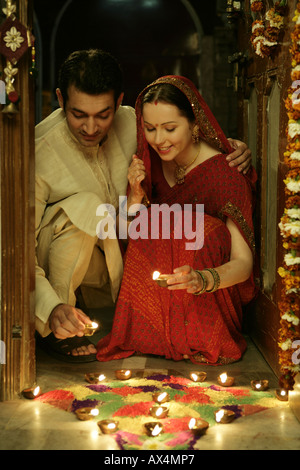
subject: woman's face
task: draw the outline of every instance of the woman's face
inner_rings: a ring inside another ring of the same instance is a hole
[[[188,119],[180,113],[179,109],[174,105],[163,102],[144,103],[143,110],[144,132],[149,145],[156,151],[162,160],[167,161],[171,161],[175,159],[178,164],[190,158],[194,152],[194,146],[192,138],[192,126]]]

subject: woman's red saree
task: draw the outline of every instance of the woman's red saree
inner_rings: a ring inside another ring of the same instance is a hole
[[[152,279],[153,272],[172,273],[174,268],[185,265],[189,265],[196,269],[216,267],[229,261],[231,245],[230,234],[225,224],[226,217],[230,217],[237,225],[254,254],[254,240],[252,220],[252,187],[251,178],[255,180],[255,172],[251,169],[247,179],[234,168],[229,168],[226,156],[230,149],[229,145],[218,126],[213,122],[220,144],[218,148],[223,151],[193,169],[186,175],[184,184],[170,187],[163,176],[160,159],[156,154],[150,157],[144,139],[140,137],[140,149],[151,176],[147,181],[151,204],[178,204],[183,210],[185,205],[190,204],[195,211],[199,204],[204,204],[204,242],[202,248],[195,250],[186,249],[186,244],[191,242],[189,234],[181,239],[176,238],[176,226],[171,225],[170,237],[166,239],[162,238],[163,223],[159,227],[159,237],[155,238],[146,230],[141,227],[140,238],[130,240],[126,254],[123,279],[116,308],[112,332],[97,344],[97,357],[100,362],[127,357],[135,353],[152,354],[175,360],[181,360],[188,355],[193,362],[198,362],[197,356],[203,356],[206,362],[213,364],[230,362],[240,359],[246,348],[246,343],[241,332],[242,322],[242,306],[247,303],[254,297],[255,291],[253,276],[247,281],[226,289],[220,289],[213,293],[207,293],[197,296],[187,293],[183,290],[172,291],[158,286]],[[151,213],[154,206],[147,209],[150,231]],[[137,101],[137,115],[139,120],[139,101]]]

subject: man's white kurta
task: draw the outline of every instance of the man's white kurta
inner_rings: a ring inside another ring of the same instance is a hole
[[[52,224],[59,211],[63,211],[74,226],[91,237],[96,237],[96,228],[102,217],[95,215],[99,204],[110,204],[117,209],[119,204],[119,196],[126,196],[127,184],[127,172],[132,156],[136,151],[136,122],[134,108],[123,106],[115,113],[113,125],[108,134],[108,138],[101,146],[87,147],[80,145],[69,130],[63,110],[58,109],[36,126],[36,203],[35,207],[36,215],[36,240],[38,245],[39,235],[44,227]],[[45,272],[36,262],[36,323],[38,331],[44,335],[50,332],[48,325],[48,317],[55,306],[62,302],[46,277]],[[119,288],[123,271],[122,257],[117,239],[107,238],[101,241],[101,247],[104,253],[111,287],[112,297],[116,298]]]

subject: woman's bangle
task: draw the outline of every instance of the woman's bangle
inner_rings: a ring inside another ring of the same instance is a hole
[[[203,283],[202,289],[198,292],[193,293],[193,295],[200,295],[204,293],[205,291],[206,293],[207,280],[203,273],[201,271],[197,270],[194,271],[199,274],[202,279]]]
[[[218,273],[215,269],[211,268],[205,268],[204,271],[209,271],[212,275],[214,280],[214,284],[212,288],[212,289],[205,291],[208,293],[212,293],[216,291],[219,287],[220,283],[220,277]]]

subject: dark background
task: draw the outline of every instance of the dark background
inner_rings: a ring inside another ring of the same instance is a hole
[[[39,72],[37,80],[36,105],[36,121],[38,122],[57,107],[55,91],[59,66],[66,57],[74,50],[95,47],[109,51],[119,60],[124,72],[125,97],[123,103],[133,106],[139,91],[147,84],[162,75],[175,74],[187,76],[196,84],[218,119],[228,137],[237,137],[236,113],[237,103],[233,89],[227,86],[227,81],[232,75],[232,65],[228,63],[228,57],[237,51],[235,28],[228,25],[225,0],[113,0],[34,0],[34,10],[35,14],[34,33],[36,39],[37,65]]]

